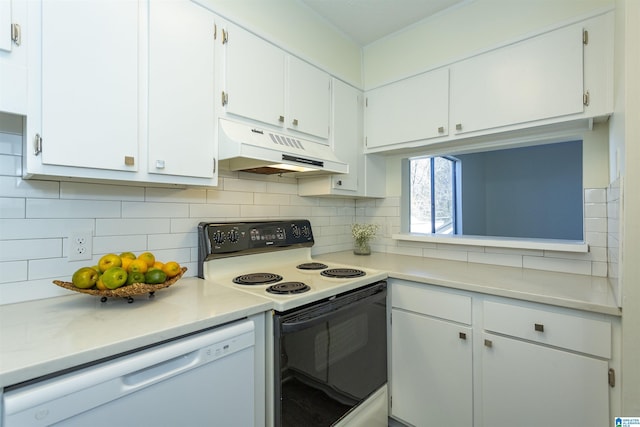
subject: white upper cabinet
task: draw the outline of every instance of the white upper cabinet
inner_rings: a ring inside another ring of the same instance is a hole
[[[30,112],[29,121],[32,125],[28,139],[33,142],[37,132],[42,138],[42,164],[76,166],[89,168],[134,171],[139,168],[138,153],[139,124],[138,115],[139,89],[138,2],[128,2],[65,0],[42,2],[40,43],[41,47],[41,79],[35,78],[34,107]],[[35,72],[36,62],[30,65],[30,72]],[[37,89],[41,84],[41,94]]]
[[[318,137],[326,140],[329,136],[330,88],[330,75],[291,55],[263,39],[240,27],[229,23],[224,31],[223,42],[225,46],[224,79],[224,88],[221,95],[225,113],[231,115],[245,118]]]
[[[148,169],[150,173],[208,178],[213,178],[215,157],[217,150],[215,134],[214,79],[215,15],[189,0],[168,1],[151,1],[149,7],[149,85],[148,116],[149,120]]]
[[[399,81],[370,91],[366,92],[365,123],[366,145],[368,149],[402,143],[433,138],[448,135],[449,87],[449,72],[447,67]]]
[[[583,34],[582,25],[576,25],[554,31],[459,62],[451,66],[451,123],[455,133],[464,133],[579,113],[583,112]]]
[[[287,128],[326,139],[329,135],[329,114],[331,97],[330,76],[321,70],[297,58],[288,56],[288,113],[285,119]]]
[[[228,24],[223,37],[225,48],[224,83],[223,102],[226,106],[226,112],[233,115],[251,119],[276,126],[283,126],[285,119],[285,55],[283,51],[273,45],[242,28],[232,24]]]
[[[0,111],[24,115],[27,111],[27,64],[26,37],[22,34],[26,28],[27,12],[27,1],[0,0]]]

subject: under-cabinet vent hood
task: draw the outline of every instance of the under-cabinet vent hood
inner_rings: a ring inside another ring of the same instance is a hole
[[[348,165],[337,158],[329,146],[311,141],[273,132],[253,126],[224,119],[219,119],[219,154],[221,162],[221,167],[236,171],[243,171],[262,174],[286,174],[305,175],[343,173],[348,173]]]

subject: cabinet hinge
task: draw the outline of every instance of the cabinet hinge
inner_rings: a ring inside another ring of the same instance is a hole
[[[217,24],[214,23],[213,33],[213,37],[215,41],[217,38]]]
[[[612,368],[610,368],[608,372],[608,383],[612,388],[615,387],[615,370]]]
[[[368,97],[365,97],[365,107],[368,107]]]
[[[583,96],[583,105],[585,106],[589,106],[590,100],[590,95],[589,91],[586,91]]]
[[[216,171],[216,168],[217,164],[215,156],[213,159],[213,172],[215,175]]]
[[[222,29],[222,44],[226,44],[228,41],[228,31],[227,31],[224,29]]]
[[[21,27],[20,25],[16,23],[12,23],[11,26],[11,39],[16,46],[20,46],[21,44]]]
[[[40,134],[36,134],[34,140],[34,155],[37,156],[42,152],[42,136],[41,138]]]
[[[221,100],[222,106],[223,106],[227,105],[228,101],[228,93],[222,91]]]
[[[364,144],[366,148],[368,145],[368,137],[365,136],[364,140]]]
[[[587,30],[583,30],[583,35],[582,40],[584,45],[588,45],[589,39],[589,34]]]
[[[393,397],[394,396],[390,396],[389,399],[389,404],[391,408],[393,403],[393,401],[392,403]]]

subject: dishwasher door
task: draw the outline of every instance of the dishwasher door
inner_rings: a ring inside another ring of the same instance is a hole
[[[253,321],[244,320],[239,322],[193,335],[46,380],[8,390],[3,396],[4,414],[3,427],[60,426],[96,427],[129,426],[237,426],[246,427],[254,424],[254,364],[255,334]]]

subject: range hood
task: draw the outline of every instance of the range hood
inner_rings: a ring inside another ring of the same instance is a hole
[[[219,154],[221,162],[220,167],[235,171],[243,171],[262,174],[276,174],[311,175],[341,173],[348,173],[348,165],[337,158],[329,146],[279,133],[246,124],[219,118]]]

